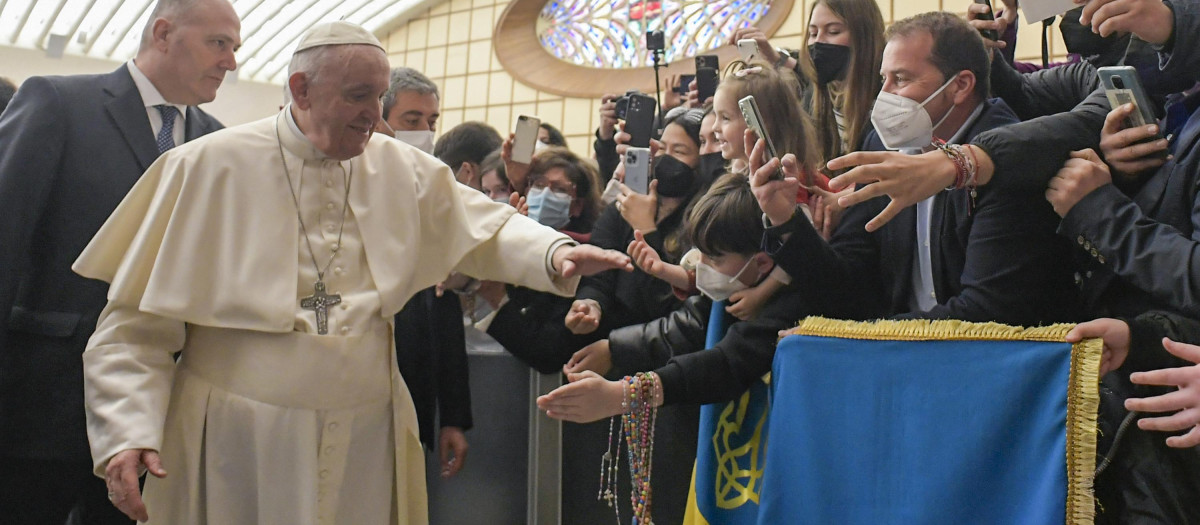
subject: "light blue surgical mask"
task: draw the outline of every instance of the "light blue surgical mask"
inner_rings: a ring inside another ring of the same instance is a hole
[[[528,205],[528,217],[546,226],[556,229],[560,229],[566,226],[570,221],[570,209],[572,198],[566,193],[555,192],[547,188],[532,188],[525,197]]]

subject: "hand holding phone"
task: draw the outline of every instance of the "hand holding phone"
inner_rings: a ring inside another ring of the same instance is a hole
[[[975,20],[980,20],[991,21],[995,19],[992,5],[990,0],[974,0],[974,3],[987,6],[988,9],[986,13],[979,13],[975,15]],[[979,31],[984,38],[993,41],[999,41],[1000,37],[999,33],[994,29],[980,29]]]
[[[756,40],[752,39],[741,39],[737,41],[737,47],[743,61],[749,63],[758,55],[758,45]]]
[[[522,115],[518,119],[514,132],[514,137],[512,151],[512,161],[523,164],[530,164],[535,150],[540,124],[540,118]]]
[[[648,148],[653,134],[654,120],[656,109],[656,101],[654,97],[638,93],[629,96],[628,108],[623,131],[630,135],[629,145],[635,147]]]
[[[770,158],[780,158],[771,138],[766,131],[765,125],[755,99],[753,95],[748,95],[737,102],[746,123],[747,128],[753,131],[760,139],[764,140],[767,148],[767,153]],[[783,173],[781,167],[777,167],[775,174],[769,180],[782,180],[785,178]]]
[[[650,177],[651,162],[650,149],[642,147],[631,147],[626,150],[624,158],[625,172],[624,184],[637,193],[644,194],[648,193]]]

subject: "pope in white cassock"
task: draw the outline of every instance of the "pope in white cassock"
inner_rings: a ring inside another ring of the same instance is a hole
[[[88,431],[97,475],[105,476],[115,505],[134,519],[167,524],[422,524],[428,522],[422,455],[413,403],[396,367],[390,321],[413,294],[438,282],[451,271],[569,295],[582,275],[616,267],[633,269],[623,254],[580,245],[455,181],[449,168],[415,148],[370,132],[381,117],[380,97],[388,87],[389,66],[379,41],[357,25],[337,21],[316,26],[303,37],[288,71],[293,103],[276,116],[212,134],[167,152],[148,170],[73,265],[80,275],[110,282],[109,302],[84,355]],[[139,495],[137,477],[143,467],[153,474]]]

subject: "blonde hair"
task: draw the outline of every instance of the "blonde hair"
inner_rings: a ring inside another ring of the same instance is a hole
[[[760,63],[747,63],[739,60],[729,63],[717,91],[725,91],[737,100],[753,94],[762,114],[763,124],[779,155],[790,153],[795,155],[802,168],[810,171],[823,163],[815,136],[815,129],[810,117],[803,108],[799,95],[799,84],[792,71],[780,71],[773,67]]]

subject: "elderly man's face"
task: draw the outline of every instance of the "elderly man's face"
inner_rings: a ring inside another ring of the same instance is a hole
[[[357,156],[363,152],[370,138],[372,130],[381,118],[381,98],[388,86],[389,71],[387,61],[383,51],[373,46],[350,45],[326,54],[315,83],[306,83],[307,89],[298,94],[293,86],[297,108],[308,114],[301,126],[305,134],[317,149],[335,159],[344,160]]]
[[[193,7],[169,24],[163,49],[166,53],[166,59],[163,63],[170,69],[171,82],[178,84],[176,102],[192,105],[213,101],[226,73],[237,68],[234,52],[241,46],[240,31],[240,22],[231,4],[224,0],[206,0]]]

